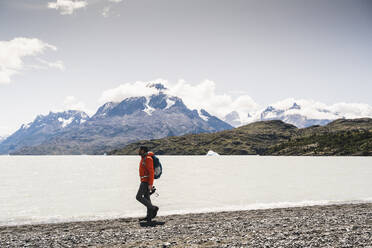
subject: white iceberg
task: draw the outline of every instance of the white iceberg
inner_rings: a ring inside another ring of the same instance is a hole
[[[209,156],[221,156],[219,154],[211,150],[210,149],[206,155]]]

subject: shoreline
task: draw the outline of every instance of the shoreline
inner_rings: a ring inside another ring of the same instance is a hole
[[[367,198],[359,200],[314,200],[295,202],[288,202],[266,203],[257,203],[251,204],[244,206],[234,206],[218,207],[204,208],[188,210],[177,210],[163,211],[158,213],[158,217],[162,217],[195,214],[206,214],[210,213],[231,212],[237,212],[257,210],[284,209],[282,208],[295,208],[317,206],[341,205],[360,204],[365,204],[372,203],[372,198]],[[87,222],[108,221],[112,221],[122,219],[137,219],[143,216],[142,215],[136,214],[130,214],[125,216],[96,217],[91,216],[91,217],[86,216],[84,217],[78,217],[71,219],[57,219],[55,218],[32,222],[28,221],[18,223],[0,224],[0,228],[3,227],[32,226],[46,225],[63,224]]]
[[[71,247],[82,246],[105,247],[222,247],[234,246],[255,247],[282,247],[317,246],[322,247],[326,246],[341,247],[372,247],[372,203],[350,203],[346,204],[320,205],[294,207],[273,208],[263,209],[182,214],[161,216],[154,219],[159,222],[166,222],[162,225],[148,226],[144,227],[140,225],[137,218],[126,218],[103,220],[10,226],[0,226],[0,247],[19,247],[23,246],[38,247]]]

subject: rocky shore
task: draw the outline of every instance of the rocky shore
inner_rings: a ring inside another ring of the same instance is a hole
[[[132,218],[98,221],[51,224],[29,225],[4,227],[0,227],[0,247],[127,247],[372,247],[372,203],[365,203],[361,204],[351,204],[286,208],[225,212],[163,216],[155,218],[156,222],[151,226],[142,226],[137,219]]]

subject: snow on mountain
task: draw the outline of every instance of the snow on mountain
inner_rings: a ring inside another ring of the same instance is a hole
[[[173,106],[176,102],[177,101],[173,98],[166,97],[168,98],[166,98],[167,106],[166,105],[165,109],[168,109]]]
[[[242,123],[240,119],[240,117],[237,111],[232,111],[232,112],[228,114],[223,118],[225,122],[226,122],[235,127],[240,126]]]
[[[71,117],[68,119],[64,119],[60,117],[59,116],[58,121],[62,122],[62,128],[64,128],[70,124],[72,123],[70,122],[72,122],[74,118],[72,117]]]
[[[259,116],[259,111],[250,113],[243,112],[233,111],[229,113],[222,118],[221,119],[233,126],[236,127],[237,127],[256,121],[260,119]]]
[[[209,120],[209,116],[205,115],[204,111],[200,110],[198,110],[198,114],[200,117],[201,118],[205,121],[208,121]]]
[[[48,139],[53,136],[59,133],[78,126],[82,123],[89,119],[88,115],[82,111],[68,110],[68,111],[53,113],[55,112],[51,112],[47,115],[38,115],[34,120],[34,121],[27,124],[23,124],[19,129],[0,144],[0,154],[6,154],[19,148],[25,146],[31,146],[40,144]]]
[[[233,127],[216,117],[211,115],[204,109],[198,110],[190,110],[183,102],[181,98],[164,93],[168,89],[160,83],[146,85],[156,89],[157,93],[152,95],[126,98],[119,103],[110,103],[108,106],[107,103],[101,107],[93,117],[94,118],[101,116],[111,117],[115,116],[119,117],[140,115],[141,112],[146,114],[146,116],[151,117],[153,116],[156,119],[160,117],[164,122],[171,123],[172,126],[177,125],[181,125],[182,121],[187,121],[182,118],[189,118],[194,124],[193,129],[198,131],[191,131],[193,132],[216,131],[228,129]],[[178,117],[173,117],[176,113]],[[181,130],[185,128],[182,126]],[[143,120],[137,120],[140,122]],[[178,124],[174,121],[178,121]]]
[[[31,122],[27,124],[22,124],[21,127],[21,129],[27,129],[31,126],[32,122]]]
[[[278,109],[271,106],[267,107],[260,115],[260,121],[269,120],[281,120],[287,123],[292,124],[300,128],[306,127],[314,125],[325,125],[333,120],[344,117],[339,115],[330,113],[322,118],[314,118],[309,114],[306,113],[306,111],[302,111],[301,106],[295,103],[290,107],[285,109]],[[327,112],[324,110],[317,110],[320,112]]]
[[[262,121],[267,120],[281,120],[287,123],[292,124],[300,128],[307,127],[314,125],[325,125],[334,120],[341,118],[345,118],[345,116],[340,113],[334,112],[330,110],[324,105],[322,106],[314,104],[314,105],[305,101],[301,103],[286,100],[269,106],[261,112],[258,119]]]
[[[156,109],[150,106],[149,105],[151,98],[152,97],[146,97],[145,108],[143,111],[147,114],[151,116],[152,114],[152,112],[156,111],[154,110]]]
[[[308,100],[303,100],[285,99],[285,100],[278,102],[258,111],[246,114],[247,113],[240,113],[236,111],[231,112],[222,119],[231,125],[236,127],[257,121],[272,120],[281,120],[287,123],[292,124],[300,128],[316,125],[325,125],[336,119],[343,118],[352,119],[366,117],[372,117],[372,107],[365,104],[349,104],[343,103],[328,105],[321,103]]]

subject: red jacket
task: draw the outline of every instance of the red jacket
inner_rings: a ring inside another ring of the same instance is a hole
[[[139,173],[141,181],[142,182],[146,182],[150,185],[153,185],[154,177],[154,173],[153,160],[151,156],[155,155],[153,154],[155,153],[149,152],[145,155],[147,156],[142,157],[139,166]]]

